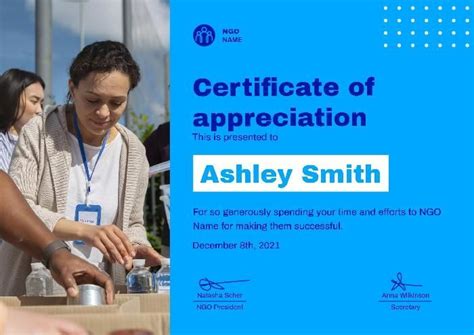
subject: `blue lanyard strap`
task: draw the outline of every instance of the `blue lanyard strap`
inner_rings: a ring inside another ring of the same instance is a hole
[[[105,148],[110,132],[108,130],[102,142],[100,150],[91,173],[90,174],[89,169],[82,136],[79,127],[76,112],[73,112],[73,121],[77,138],[79,143],[80,150],[86,175],[87,182],[86,185],[86,204],[88,204],[88,196],[90,192],[90,183],[92,179],[95,169],[102,154]]]

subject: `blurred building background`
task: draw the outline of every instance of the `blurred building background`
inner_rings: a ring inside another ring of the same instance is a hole
[[[68,74],[68,70],[73,58],[86,45],[96,41],[110,39],[124,42],[141,68],[142,79],[138,86],[131,94],[129,101],[129,109],[121,122],[127,125],[142,141],[159,125],[169,120],[169,19],[170,15],[169,0],[0,0],[0,74],[10,68],[20,68],[42,74],[44,63],[50,63],[50,69],[45,76],[47,86],[46,91],[51,104],[62,104],[66,102]],[[160,192],[159,186],[164,183],[163,176],[158,175],[151,178],[145,208],[145,219],[150,239],[155,248],[160,249],[165,213],[163,205],[159,200]],[[45,19],[51,23],[43,32]],[[42,50],[41,57],[34,59],[37,51]],[[44,48],[37,48],[40,39]],[[43,64],[38,67],[38,61]]]
[[[16,67],[36,72],[35,59],[35,11],[37,1],[44,3],[50,1],[52,9],[51,63],[52,81],[50,87],[51,97],[55,103],[64,103],[67,92],[68,68],[73,58],[83,46],[98,40],[112,39],[124,42],[123,21],[124,2],[128,2],[130,10],[129,14],[130,22],[131,40],[127,43],[134,57],[141,66],[143,79],[132,95],[132,108],[135,113],[147,115],[150,123],[155,126],[169,120],[168,97],[169,14],[169,0],[3,0],[0,3],[0,73],[9,68]]]

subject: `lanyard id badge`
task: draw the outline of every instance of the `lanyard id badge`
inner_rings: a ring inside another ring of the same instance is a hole
[[[78,118],[75,112],[73,114],[73,121],[76,134],[78,140],[85,173],[86,181],[85,200],[85,204],[77,204],[75,212],[75,221],[92,225],[100,225],[101,215],[101,206],[97,205],[89,205],[89,196],[91,192],[91,181],[96,167],[104,151],[110,132],[109,130],[103,139],[98,156],[91,172],[89,169],[88,163],[85,151],[83,140],[79,126]],[[85,245],[84,241],[77,240],[73,242],[76,245]]]
[[[91,181],[96,168],[99,161],[103,153],[108,139],[111,131],[108,131],[102,141],[101,147],[94,165],[91,172],[89,168],[84,146],[83,140],[79,126],[77,116],[74,111],[73,117],[73,121],[78,141],[84,168],[85,175],[86,179],[85,206],[88,207],[89,205],[89,196],[91,192]],[[77,214],[77,208],[76,211]]]
[[[102,210],[100,205],[96,205],[78,204],[75,210],[75,216],[74,220],[82,223],[91,225],[95,225],[99,226],[101,222],[101,210]],[[85,245],[84,241],[78,240],[74,241],[74,245]]]

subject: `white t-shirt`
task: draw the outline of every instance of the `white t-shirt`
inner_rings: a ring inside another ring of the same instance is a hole
[[[119,133],[114,140],[106,145],[92,176],[90,185],[91,189],[89,195],[89,205],[97,205],[101,206],[101,215],[100,226],[112,224],[116,217],[118,209],[119,194],[119,173],[120,157],[123,141]],[[76,208],[78,204],[85,204],[85,200],[87,176],[85,171],[78,141],[76,137],[69,133],[69,142],[72,149],[72,164],[70,172],[66,213],[65,214],[67,219],[71,220],[75,219]],[[96,265],[103,261],[103,255],[99,250],[83,243],[79,243],[72,241],[68,241],[69,246],[71,247],[72,253]],[[91,174],[101,148],[83,144],[88,162],[89,174]]]

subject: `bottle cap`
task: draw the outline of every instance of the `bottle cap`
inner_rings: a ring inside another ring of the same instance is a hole
[[[31,263],[31,268],[33,271],[38,270],[44,269],[45,267],[42,263],[38,262],[33,262],[35,263]]]
[[[165,265],[170,266],[170,258],[166,258],[165,257],[161,258],[161,265],[163,266]]]
[[[133,259],[133,266],[136,267],[144,267],[145,265],[145,259]]]

